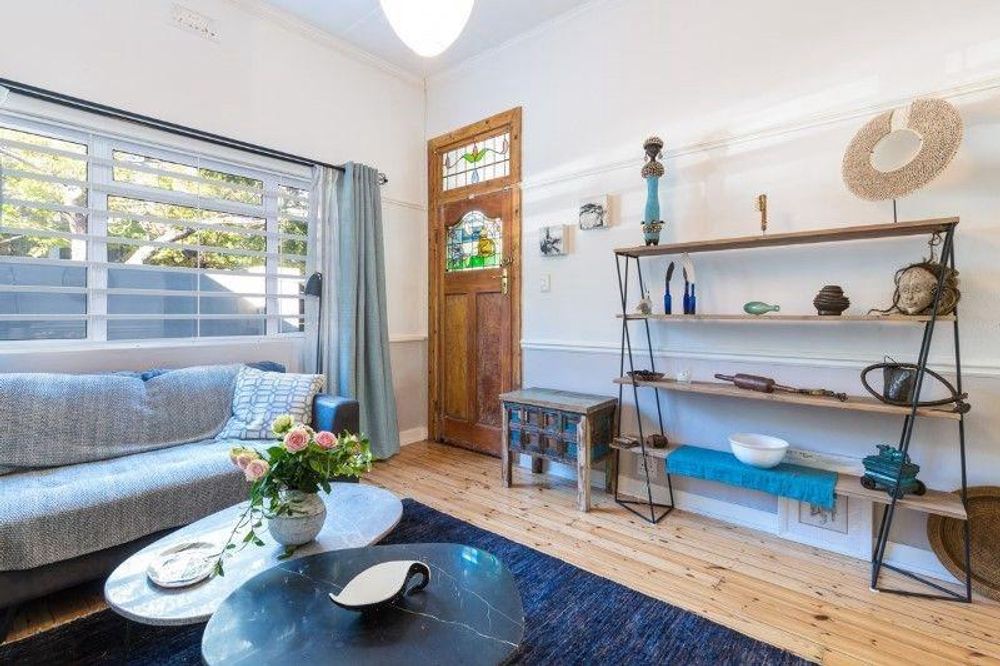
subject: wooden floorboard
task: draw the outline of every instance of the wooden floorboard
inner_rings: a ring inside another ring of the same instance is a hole
[[[1000,604],[980,597],[971,605],[906,598],[867,590],[868,563],[776,538],[770,535],[677,510],[656,526],[647,524],[614,503],[610,496],[594,488],[594,509],[586,515],[575,510],[575,483],[516,467],[513,488],[501,487],[499,459],[435,443],[410,444],[391,460],[377,464],[365,480],[415,500],[748,635],[821,663],[906,663],[911,664],[1000,663]],[[9,640],[16,640],[105,607],[97,583],[28,604],[16,620]],[[906,587],[907,581],[898,577],[886,581]]]
[[[915,599],[868,591],[869,564],[679,510],[654,527],[631,515],[595,488],[593,512],[584,515],[575,510],[575,483],[516,469],[514,488],[501,487],[499,460],[438,444],[425,443],[406,446],[402,453],[374,470],[367,480],[450,514],[746,634],[823,663],[1000,663],[1000,605],[978,596],[972,605]],[[907,580],[888,576],[884,582],[909,588]]]

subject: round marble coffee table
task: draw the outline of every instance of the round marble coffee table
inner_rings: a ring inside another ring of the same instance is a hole
[[[439,543],[386,545],[330,552],[280,564],[254,577],[230,595],[220,606],[207,625],[202,639],[202,659],[211,666],[234,664],[377,664],[381,666],[423,664],[496,664],[506,662],[517,652],[524,635],[524,610],[513,576],[499,559],[489,553],[469,546]],[[329,592],[338,593],[356,574],[373,565],[391,560],[420,560],[431,568],[430,582],[424,589],[405,596],[386,607],[364,614],[339,608],[329,599]]]
[[[260,530],[265,547],[249,546],[225,560],[225,576],[210,578],[187,588],[167,589],[156,586],[147,579],[146,570],[152,558],[173,544],[194,539],[217,541],[221,548],[247,503],[230,507],[177,530],[141,550],[122,563],[109,577],[104,588],[105,599],[111,608],[128,619],[149,625],[182,625],[206,622],[230,593],[252,577],[279,564],[286,566],[294,560],[319,553],[369,545],[381,539],[400,521],[403,505],[395,495],[381,488],[353,483],[334,483],[330,495],[322,495],[327,505],[327,517],[322,531],[315,541],[299,548],[288,560],[278,560],[284,548],[273,542],[266,529]]]

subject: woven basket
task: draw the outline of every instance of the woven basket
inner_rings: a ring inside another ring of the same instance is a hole
[[[971,531],[972,586],[975,591],[987,597],[1000,601],[1000,487],[993,486],[968,487],[967,496],[969,526]],[[928,537],[933,550],[943,565],[960,580],[964,582],[964,520],[933,515],[928,518]],[[955,491],[955,495],[961,495],[960,491]]]

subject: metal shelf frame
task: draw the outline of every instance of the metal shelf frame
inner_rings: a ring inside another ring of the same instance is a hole
[[[898,503],[901,498],[897,497],[900,480],[888,491],[889,501],[880,507],[882,511],[872,553],[870,586],[872,590],[913,597],[970,603],[972,599],[971,540],[969,519],[964,520],[964,590],[958,592],[915,573],[885,562],[885,555]],[[919,397],[926,373],[930,348],[938,321],[952,322],[956,388],[959,395],[963,393],[958,307],[948,316],[937,315],[946,273],[940,273],[931,314],[922,320],[923,333],[916,363],[917,368],[913,399],[905,415],[897,447],[903,454],[908,454],[916,422],[919,417]],[[639,292],[646,293],[640,258],[672,253],[673,246],[658,249],[625,248],[614,251],[620,298],[622,323],[619,377],[626,377],[626,361],[629,372],[636,370],[629,321],[641,321],[644,328],[651,371],[656,369],[649,322],[657,317],[632,316],[628,311],[630,268],[634,260]],[[631,384],[643,464],[646,499],[622,498],[615,483],[615,502],[652,524],[659,522],[675,508],[671,474],[666,474],[669,504],[654,503],[642,416],[639,405],[639,388],[653,388],[659,432],[664,435],[660,388],[654,383],[632,382],[618,383],[619,410],[623,404],[625,385]],[[864,233],[811,232],[805,242],[832,242],[894,237],[924,233],[942,238],[939,262],[955,270],[955,235],[958,218],[853,228]],[[966,410],[958,410],[956,421],[961,481],[961,500],[967,514],[967,463],[964,419]],[[802,244],[805,234],[790,234],[787,243],[769,241],[752,244],[743,239],[730,243],[723,240],[706,244],[700,251],[721,251],[762,246]],[[881,575],[885,568],[921,583],[933,591],[927,593],[881,586]],[[695,244],[680,244],[675,247],[679,253],[685,246]],[[620,449],[615,449],[616,462],[620,462]],[[621,436],[621,421],[619,417],[618,435]]]

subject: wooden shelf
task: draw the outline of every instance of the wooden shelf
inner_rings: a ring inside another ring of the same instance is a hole
[[[833,316],[780,314],[770,313],[763,315],[735,314],[652,314],[648,315],[636,314],[627,314],[627,320],[643,320],[673,322],[743,322],[784,324],[811,324],[866,323],[903,325],[908,324],[923,324],[931,319],[931,315],[847,315]],[[955,321],[955,315],[938,315],[937,322]],[[617,318],[621,319],[623,315],[617,314]]]
[[[926,494],[919,496],[910,494],[899,500],[897,506],[925,513],[950,517],[962,520],[967,520],[967,513],[959,495],[938,490],[927,489]],[[838,474],[838,481],[835,489],[836,493],[847,496],[870,500],[882,504],[890,504],[890,498],[886,492],[881,490],[870,490],[863,487],[860,482],[860,477],[847,474]]]
[[[944,516],[963,520],[967,520],[967,513],[959,495],[939,490],[927,489],[926,493],[921,496],[910,494],[899,500],[897,506],[924,513]],[[890,504],[890,499],[887,493],[881,490],[870,490],[861,485],[859,476],[839,472],[835,492],[840,495],[859,498],[883,504]],[[672,452],[679,448],[679,445],[673,445],[668,449],[655,449],[647,448],[646,452],[648,456],[666,460]],[[642,452],[639,446],[629,447],[613,442],[612,448],[638,455]]]
[[[615,254],[631,257],[652,256],[769,247],[909,236],[945,232],[952,226],[958,225],[959,217],[948,217],[895,223],[822,229],[817,230],[738,237],[678,243],[655,246],[640,246],[615,249]]]
[[[634,381],[627,377],[620,377],[613,380],[616,384],[633,384],[657,388],[664,390],[738,398],[848,410],[906,416],[912,410],[908,407],[885,404],[872,398],[856,397],[849,397],[847,401],[842,402],[834,398],[786,393],[765,393],[737,388],[731,384],[718,382],[679,382],[675,380],[665,379],[654,381]],[[951,411],[933,408],[924,407],[917,410],[917,416],[955,420],[960,420],[961,415]]]
[[[667,448],[654,448],[646,446],[646,455],[654,458],[667,459],[671,449]],[[642,450],[638,443],[633,446],[629,446],[616,442],[612,442],[610,445],[612,449],[616,449],[621,451],[634,453],[638,455]]]

